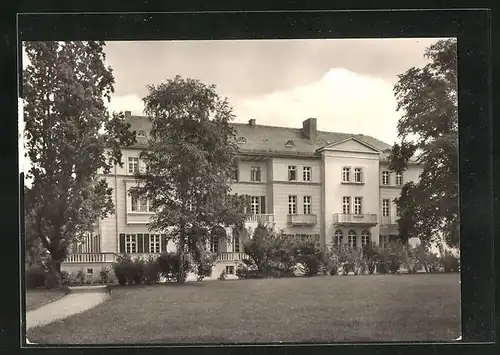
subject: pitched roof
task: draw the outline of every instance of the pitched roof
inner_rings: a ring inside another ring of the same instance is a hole
[[[318,131],[316,138],[312,139],[307,138],[301,128],[293,128],[262,125],[252,125],[241,123],[231,123],[237,132],[237,137],[245,137],[246,143],[240,145],[240,151],[249,153],[256,152],[273,152],[285,154],[300,155],[315,155],[316,151],[321,148],[350,138],[355,138],[360,141],[381,151],[381,160],[387,160],[388,152],[391,148],[390,145],[373,137],[361,134],[356,134],[333,132]],[[130,116],[126,119],[131,125],[131,130],[149,132],[151,128],[151,123],[147,117],[143,116]],[[144,147],[146,140],[142,141],[139,137],[138,142],[134,147]],[[293,147],[286,147],[285,144],[289,141],[293,141]]]

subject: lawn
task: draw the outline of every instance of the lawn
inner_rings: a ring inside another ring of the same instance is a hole
[[[60,297],[65,294],[65,291],[58,290],[38,289],[33,290],[26,290],[26,310],[29,311],[35,309],[44,304]]]
[[[62,321],[30,330],[27,335],[30,341],[45,344],[67,344],[200,343],[300,342],[427,341],[450,341],[460,335],[460,287],[458,274],[422,274],[416,275],[327,276],[256,280],[210,281],[180,285],[128,286],[114,289],[110,299],[95,308]]]

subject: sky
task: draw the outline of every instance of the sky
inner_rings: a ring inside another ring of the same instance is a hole
[[[115,92],[108,106],[110,111],[130,111],[137,116],[143,114],[143,99],[148,93],[147,85],[158,84],[177,75],[197,79],[206,84],[215,84],[218,93],[229,100],[236,116],[235,122],[246,122],[250,119],[255,119],[257,124],[300,128],[304,120],[310,117],[317,118],[318,130],[370,135],[392,145],[397,139],[397,123],[402,113],[397,111],[392,87],[397,83],[398,75],[413,67],[421,67],[428,63],[423,54],[426,48],[439,40],[438,38],[415,38],[411,39],[351,39],[200,41],[113,41],[105,43],[106,63],[112,67],[115,80]],[[23,158],[24,169],[30,162]],[[23,67],[28,63],[23,55]]]

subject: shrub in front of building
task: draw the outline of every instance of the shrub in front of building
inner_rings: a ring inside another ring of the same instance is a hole
[[[175,252],[164,252],[158,257],[158,261],[162,275],[166,278],[167,282],[176,282],[181,283],[185,281],[189,272],[193,271],[193,263],[191,258],[189,254],[184,254],[183,260],[184,264],[182,275],[180,269],[180,255]]]
[[[33,289],[45,286],[45,283],[47,272],[43,266],[39,265],[29,267],[26,271],[25,274],[26,289]]]

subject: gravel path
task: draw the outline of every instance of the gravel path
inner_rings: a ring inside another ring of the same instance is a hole
[[[106,300],[110,296],[106,289],[102,288],[98,288],[94,291],[88,288],[85,289],[81,288],[79,289],[75,289],[67,295],[53,302],[32,311],[28,311],[26,315],[26,329],[48,324],[58,320],[63,319],[69,316],[80,313],[96,306]]]

